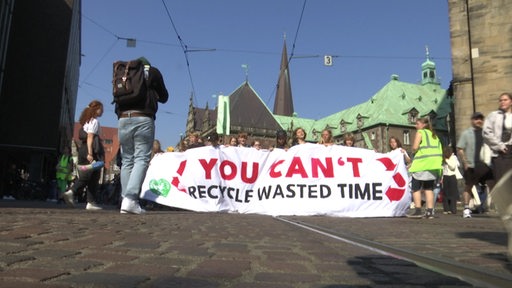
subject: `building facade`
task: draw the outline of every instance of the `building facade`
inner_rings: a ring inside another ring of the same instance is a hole
[[[295,128],[302,127],[307,133],[306,140],[313,143],[319,142],[322,130],[327,129],[331,130],[336,143],[341,144],[345,134],[353,134],[355,138],[355,146],[382,152],[389,152],[388,142],[391,136],[395,137],[401,141],[404,148],[410,152],[412,148],[412,143],[416,133],[415,126],[416,119],[420,117],[430,117],[438,134],[441,138],[444,145],[455,142],[453,131],[452,97],[442,88],[437,76],[436,65],[431,59],[427,48],[426,59],[418,68],[422,81],[418,83],[408,83],[400,81],[398,75],[392,75],[389,83],[382,88],[365,102],[319,119],[310,119],[298,117],[293,108],[288,66],[286,55],[286,45],[284,45],[278,85],[284,89],[277,89],[273,113],[266,105],[247,81],[240,86],[229,96],[230,126],[230,135],[222,135],[222,140],[225,144],[231,136],[235,136],[240,132],[246,132],[249,136],[249,144],[253,140],[259,140],[264,147],[268,148],[275,144],[276,131],[282,129],[286,131],[291,140]],[[186,131],[190,133],[194,131],[198,132],[204,137],[216,130],[218,107],[211,109],[194,107],[191,98]]]
[[[463,130],[470,126],[470,115],[477,110],[485,115],[498,108],[498,97],[503,92],[512,92],[511,82],[512,74],[512,32],[512,1],[504,0],[449,0],[449,10],[452,58],[453,79],[451,85],[455,103],[454,108],[456,136],[459,136]]]
[[[5,0],[0,2],[0,68],[0,121],[5,124],[0,126],[0,157],[2,165],[0,172],[2,179],[8,165],[14,164],[28,172],[31,181],[45,181],[55,177],[55,165],[62,148],[71,142],[73,130],[80,64],[81,0],[30,1],[12,0]]]

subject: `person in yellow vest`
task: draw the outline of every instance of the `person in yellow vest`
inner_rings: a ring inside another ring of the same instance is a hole
[[[58,194],[58,198],[61,198],[63,193],[66,191],[69,184],[73,179],[73,160],[70,152],[70,148],[66,146],[63,151],[63,153],[60,158],[57,164],[56,175]]]
[[[417,131],[412,148],[414,155],[412,163],[408,171],[412,174],[411,189],[415,208],[406,216],[410,218],[421,218],[434,219],[434,194],[433,190],[437,181],[441,175],[443,162],[442,151],[442,145],[433,128],[429,117],[425,117],[417,119],[416,124]],[[425,214],[421,210],[421,192],[423,191],[425,195],[426,208]]]

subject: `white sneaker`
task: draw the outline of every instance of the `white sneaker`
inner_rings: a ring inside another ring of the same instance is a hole
[[[144,214],[146,211],[140,207],[140,206],[139,202],[128,198],[123,198],[121,205],[121,208],[120,213],[123,214],[129,213],[132,214]]]
[[[467,209],[464,209],[463,214],[463,218],[470,218],[472,217],[471,214],[472,213],[470,209],[469,208],[465,208]]]
[[[94,203],[87,203],[86,208],[84,209],[89,210],[102,210],[103,208]]]
[[[67,203],[66,204],[72,207],[74,207],[74,198],[73,191],[71,190],[67,190],[69,191],[64,192],[62,196],[63,200]]]

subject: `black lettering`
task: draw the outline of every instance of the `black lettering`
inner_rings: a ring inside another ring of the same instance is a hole
[[[314,188],[318,186],[314,185],[308,185],[308,198],[318,198],[318,196],[316,194],[318,191]]]
[[[245,198],[244,202],[247,203],[251,202],[250,201],[250,197],[251,198],[253,197],[252,192],[253,194],[253,190],[246,190],[245,194]]]
[[[234,188],[230,187],[228,188],[227,189],[227,197],[231,199],[234,199],[233,195],[230,193],[234,191]]]
[[[374,183],[372,184],[373,196],[373,200],[381,200],[383,199],[382,194],[382,190],[377,188],[382,186],[382,183]]]
[[[299,187],[300,191],[299,193],[300,197],[300,198],[304,198],[304,189],[305,189],[307,185],[305,184],[298,184],[297,187]]]
[[[268,199],[270,198],[270,194],[272,189],[272,187],[271,185],[267,187],[263,187],[260,189],[258,189],[258,199],[260,200],[264,199]]]
[[[293,184],[289,184],[288,186],[287,184],[286,190],[290,193],[287,193],[286,198],[294,198],[296,193],[295,193],[294,189],[293,189],[295,185]]]
[[[330,197],[331,193],[331,190],[329,186],[324,184],[321,184],[320,187],[320,198],[326,198]]]
[[[187,188],[188,192],[189,195],[194,198],[197,199],[197,198],[196,194],[195,196],[196,188],[195,186],[191,186]]]
[[[364,192],[361,188],[360,184],[356,184],[358,183],[354,184],[355,188],[355,199],[363,199],[370,200],[370,187],[369,183],[366,183],[364,186]]]
[[[199,196],[199,198],[206,198],[206,186],[204,185],[198,185],[197,187],[198,191],[197,189]]]
[[[213,188],[214,189],[218,189],[218,186],[216,185],[211,185],[213,186],[209,186],[207,190],[208,197],[212,199],[218,199],[219,197],[219,196],[212,193]]]
[[[243,202],[241,198],[240,191],[240,189],[238,188],[234,191],[236,191],[235,196],[235,201],[241,203]]]
[[[348,185],[346,184],[339,184],[337,185],[340,190],[341,198],[345,198],[345,187]]]
[[[219,186],[220,191],[222,198],[225,198],[225,192],[227,188],[226,186]]]
[[[281,186],[279,185],[277,185],[273,196],[274,200],[277,196],[281,196],[281,198],[284,198],[284,194]]]

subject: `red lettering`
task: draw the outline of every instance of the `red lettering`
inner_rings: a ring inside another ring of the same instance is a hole
[[[318,178],[319,176],[319,170],[321,170],[324,177],[330,178],[334,178],[333,162],[331,157],[328,157],[324,160],[326,160],[325,167],[323,164],[318,158],[313,158],[311,159],[312,169],[312,177],[314,178]]]
[[[212,170],[216,163],[218,159],[214,158],[207,162],[205,159],[199,159],[199,161],[205,172],[205,178],[207,179],[211,179],[212,177],[212,173],[211,175]]]
[[[275,170],[277,166],[282,164],[285,161],[283,160],[279,160],[277,161],[271,165],[270,170],[270,177],[275,178],[281,177],[282,175],[283,174],[279,171],[277,171]]]
[[[237,169],[235,163],[231,162],[232,161],[224,160],[226,161],[222,161],[220,165],[220,173],[222,178],[226,180],[230,180],[234,179],[237,173]],[[226,173],[226,167],[229,167],[230,173]]]
[[[362,163],[362,159],[360,158],[347,158],[347,162],[350,162],[352,164],[353,174],[354,177],[360,177],[359,164],[360,163]]]
[[[293,174],[300,174],[302,178],[307,178],[308,176],[303,165],[300,157],[293,157],[292,161],[286,174],[286,177],[292,177]]]
[[[258,177],[259,163],[257,162],[253,162],[252,169],[252,174],[249,178],[247,174],[248,172],[248,163],[246,162],[242,162],[241,173],[241,178],[244,183],[248,183],[250,184],[255,182]]]

